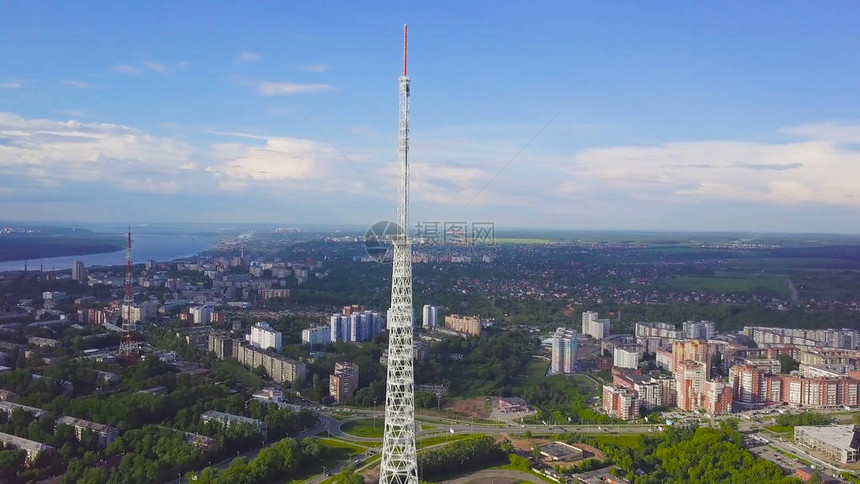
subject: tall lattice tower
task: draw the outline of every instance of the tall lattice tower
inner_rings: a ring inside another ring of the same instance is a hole
[[[418,484],[418,473],[415,440],[414,407],[413,340],[412,253],[408,230],[409,171],[408,166],[409,111],[410,83],[406,70],[407,28],[404,24],[403,74],[399,79],[400,90],[399,115],[399,164],[398,219],[399,230],[394,239],[394,247],[391,300],[387,324],[389,339],[384,439],[380,472],[380,484]]]
[[[127,233],[126,262],[126,275],[124,289],[124,298],[121,316],[122,320],[123,338],[120,344],[120,353],[123,355],[133,356],[139,354],[140,346],[137,337],[137,324],[132,322],[133,296],[133,278],[132,247],[132,239],[130,226]]]

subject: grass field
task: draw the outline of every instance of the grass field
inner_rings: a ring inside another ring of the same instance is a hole
[[[452,443],[470,436],[474,434],[453,434],[455,435],[436,436],[417,441],[416,444],[416,448],[420,450],[434,445],[445,443]]]
[[[342,426],[343,432],[352,435],[359,437],[372,438],[382,438],[384,431],[384,419],[380,418],[374,419],[368,418],[366,419],[360,419],[348,422]]]
[[[544,377],[550,365],[549,361],[539,358],[533,358],[530,363],[525,374],[521,374],[517,376],[516,383],[517,386],[527,385],[530,382],[538,381]]]
[[[338,463],[356,454],[365,452],[366,448],[336,439],[330,438],[319,438],[320,442],[331,450],[329,454],[323,461],[315,463],[311,465],[303,465],[298,474],[289,481],[291,484],[302,483],[322,472],[326,469],[334,468]]]
[[[338,449],[348,449],[352,451],[352,453],[362,453],[366,451],[367,447],[363,445],[357,443],[347,442],[339,439],[331,438],[319,438],[319,441],[328,447]]]
[[[576,385],[590,396],[600,395],[602,390],[600,386],[585,375],[581,374],[574,374],[568,377],[568,378],[573,380],[576,384]]]
[[[789,297],[790,293],[785,276],[773,274],[741,274],[719,273],[712,276],[679,276],[660,283],[660,285],[670,290],[689,291],[699,291],[715,293],[742,293],[746,294],[765,293],[783,297]]]
[[[639,448],[639,440],[640,434],[607,435],[603,434],[583,434],[593,438],[600,443],[613,443],[623,447]]]
[[[775,433],[781,433],[792,432],[794,428],[790,426],[786,426],[772,425],[774,426],[769,426],[765,427],[765,429]]]

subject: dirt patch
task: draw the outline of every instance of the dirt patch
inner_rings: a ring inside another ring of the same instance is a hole
[[[531,456],[532,449],[535,445],[542,446],[552,442],[547,439],[518,439],[512,438],[511,441],[514,448],[517,453]]]
[[[361,474],[364,478],[364,483],[377,483],[379,480],[380,469],[379,464],[375,466],[362,472]]]
[[[487,402],[485,397],[476,397],[474,398],[459,400],[450,400],[445,403],[442,408],[463,416],[469,418],[486,420],[489,416],[490,413],[488,407]]]

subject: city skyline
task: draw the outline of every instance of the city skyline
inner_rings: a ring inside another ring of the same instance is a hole
[[[722,8],[668,3],[654,6],[585,4],[485,7],[454,5],[322,9],[308,7],[210,6],[205,11],[188,6],[102,6],[88,11],[71,6],[10,5],[0,24],[0,40],[17,48],[3,53],[0,100],[0,208],[9,220],[173,222],[344,223],[369,225],[393,212],[396,157],[394,75],[400,60],[396,39],[405,20],[427,42],[414,48],[416,97],[414,109],[413,220],[494,220],[499,226],[573,229],[849,232],[859,203],[854,196],[860,138],[859,102],[852,92],[859,68],[850,55],[859,46],[850,21],[854,4],[826,11],[811,5],[727,5]]]

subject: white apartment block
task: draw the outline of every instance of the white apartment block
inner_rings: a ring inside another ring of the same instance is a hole
[[[273,330],[268,322],[257,322],[251,329],[251,333],[247,337],[247,339],[251,345],[258,348],[265,349],[272,347],[277,351],[280,351],[282,346],[282,336],[281,332]]]
[[[313,348],[320,345],[326,345],[330,343],[330,326],[318,326],[302,330],[302,342],[308,344]]]
[[[578,345],[578,339],[575,331],[561,327],[559,327],[553,337],[552,342],[552,355],[550,372],[554,374],[565,373],[571,373],[575,372],[576,353]]]
[[[599,340],[608,337],[610,332],[610,319],[598,319],[598,312],[588,311],[582,313],[582,334],[591,336],[593,338]]]

